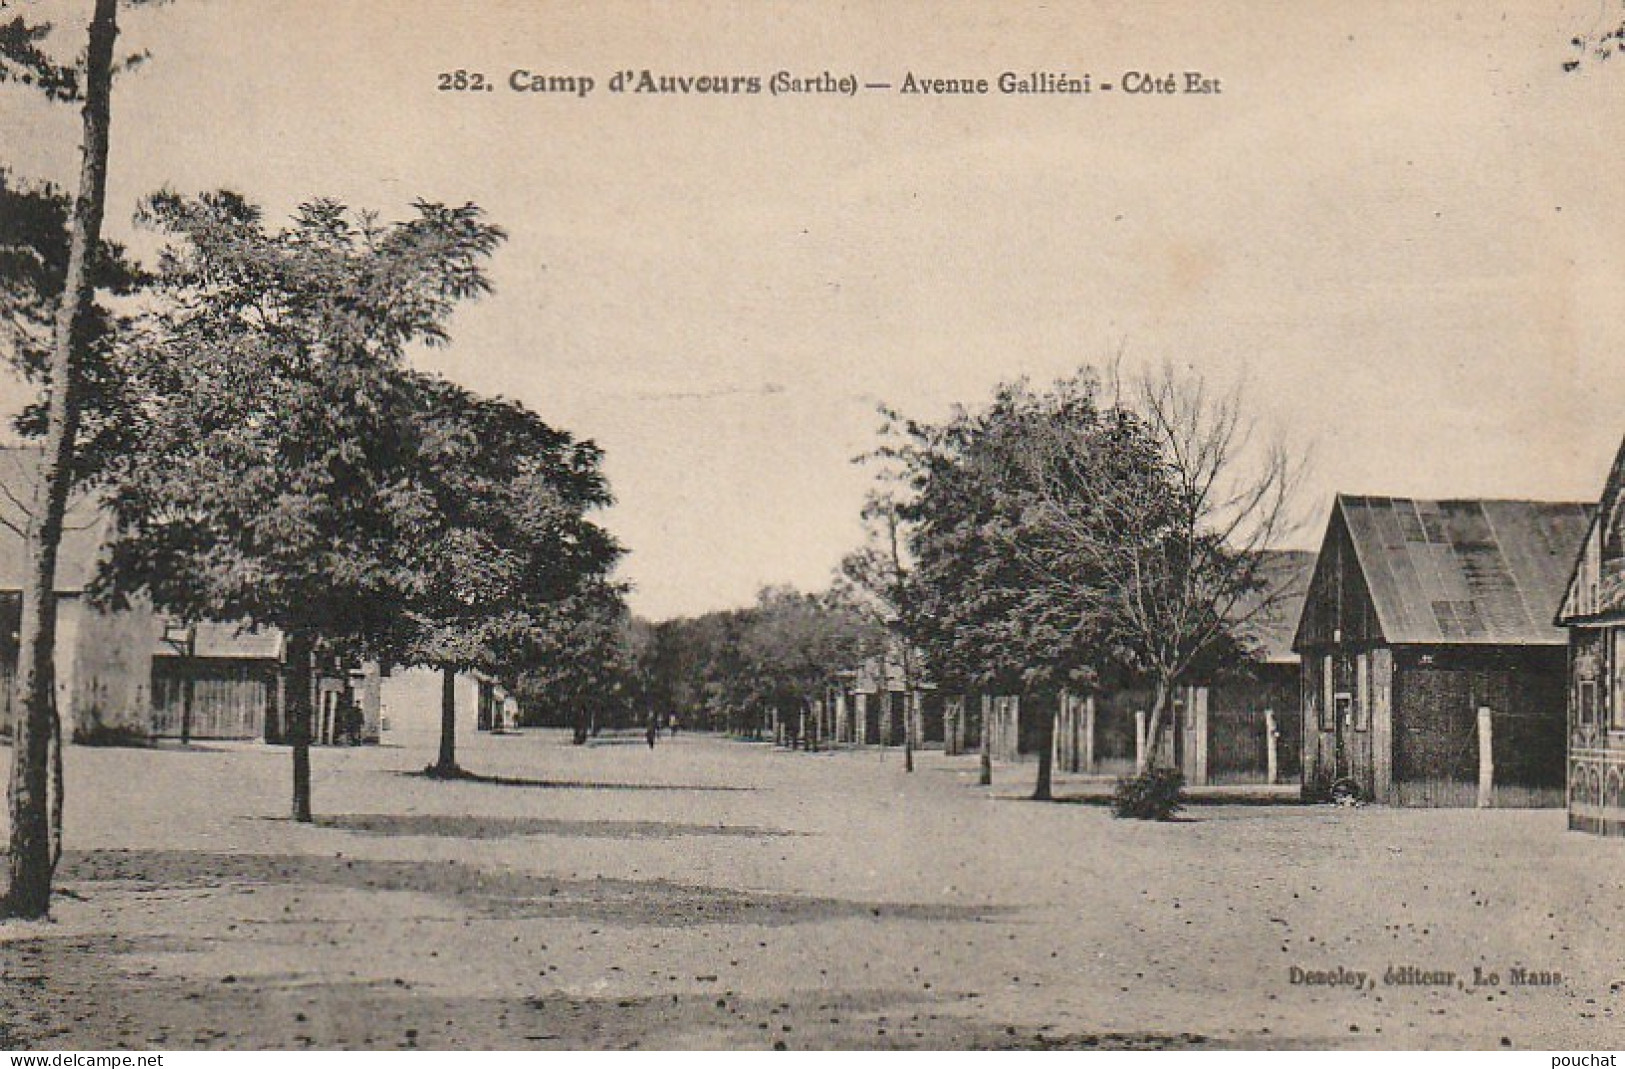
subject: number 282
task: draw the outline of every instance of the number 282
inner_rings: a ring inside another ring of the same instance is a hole
[[[485,76],[481,73],[459,69],[451,72],[442,72],[437,75],[437,87],[439,91],[484,91],[487,85]]]

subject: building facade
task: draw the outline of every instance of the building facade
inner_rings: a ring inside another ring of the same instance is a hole
[[[1524,501],[1427,500],[1339,495],[1334,504],[1293,646],[1302,659],[1303,776],[1306,795],[1323,795],[1339,788],[1389,804],[1532,806],[1561,804],[1563,794],[1566,637],[1553,621],[1574,555],[1590,521],[1591,508],[1583,504]]]
[[[1594,519],[1580,548],[1557,622],[1568,629],[1567,725],[1567,807],[1569,828],[1605,835],[1625,835],[1625,446],[1623,442],[1606,482]]]

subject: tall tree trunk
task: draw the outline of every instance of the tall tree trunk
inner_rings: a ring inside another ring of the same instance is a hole
[[[59,707],[53,699],[51,707],[51,800],[50,825],[52,834],[51,869],[53,876],[63,854],[63,820],[65,805],[65,779],[62,724]]]
[[[1156,768],[1160,762],[1160,742],[1172,688],[1165,676],[1159,674],[1156,681],[1152,706],[1147,724],[1144,752],[1139,772],[1144,772]]]
[[[312,702],[313,682],[313,641],[308,632],[300,630],[289,633],[287,649],[290,676],[287,699],[287,736],[292,749],[292,817],[296,822],[312,823],[310,746],[313,714]]]
[[[93,294],[91,268],[100,239],[106,189],[112,56],[116,33],[116,0],[97,0],[88,34],[80,184],[73,210],[69,262],[55,322],[50,368],[46,439],[27,541],[28,570],[22,590],[12,767],[8,796],[10,817],[9,886],[0,915],[33,918],[45,916],[49,909],[52,879],[49,771],[55,677],[54,671],[56,608],[54,593],[57,558],[73,471],[78,418],[77,373],[82,360]]]
[[[440,737],[438,756],[434,771],[440,775],[449,777],[457,774],[456,752],[456,671],[453,667],[442,668]]]
[[[1035,741],[1038,747],[1038,764],[1036,781],[1032,800],[1052,801],[1053,752],[1055,735],[1056,703],[1048,693],[1041,695],[1033,695],[1033,704],[1037,706],[1036,735]]]
[[[981,713],[981,730],[979,764],[979,785],[990,786],[992,782],[992,720],[990,704],[977,695]]]

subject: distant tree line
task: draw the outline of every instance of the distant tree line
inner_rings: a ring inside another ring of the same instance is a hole
[[[807,594],[783,586],[764,588],[751,606],[651,624],[638,662],[651,708],[673,712],[688,726],[760,739],[777,713],[781,723],[800,723],[802,715],[827,698],[833,688],[842,684],[865,658],[878,653],[883,638],[857,603],[841,590]]]

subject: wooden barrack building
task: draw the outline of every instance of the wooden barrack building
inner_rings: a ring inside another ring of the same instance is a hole
[[[1339,495],[1335,501],[1293,645],[1303,660],[1303,778],[1307,795],[1324,794],[1340,783],[1382,803],[1415,805],[1560,805],[1563,797],[1566,635],[1553,621],[1592,511],[1586,504],[1499,500],[1430,500]]]

